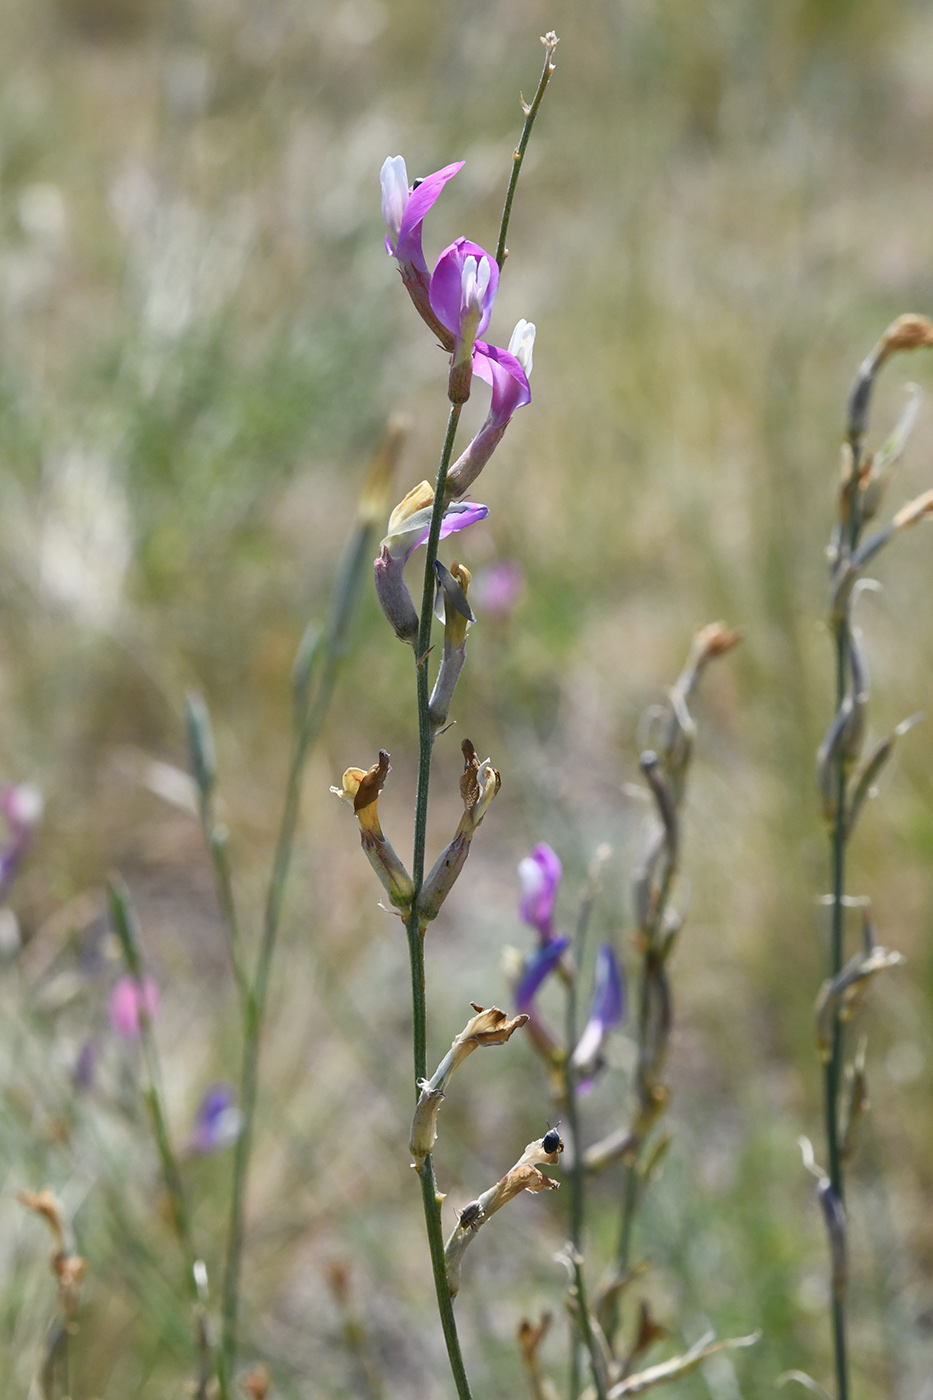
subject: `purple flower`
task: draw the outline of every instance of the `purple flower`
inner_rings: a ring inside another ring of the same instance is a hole
[[[407,495],[390,516],[387,535],[382,541],[379,555],[374,564],[376,592],[382,609],[400,639],[414,646],[417,641],[419,620],[403,576],[404,566],[413,551],[428,539],[433,508],[434,491],[428,482],[422,482]],[[484,518],[488,513],[488,507],[477,503],[456,501],[447,506],[442,521],[440,537],[444,538]]]
[[[406,164],[401,156],[387,158],[382,167],[380,178],[382,190],[382,212],[386,230],[386,251],[397,260],[404,284],[418,312],[449,352],[454,348],[454,335],[439,319],[432,308],[429,288],[430,278],[422,247],[422,223],[447,181],[462,168],[463,162],[455,162],[417,182],[417,187],[409,186]]]
[[[243,1126],[243,1117],[237,1105],[235,1091],[231,1085],[222,1080],[209,1085],[202,1098],[195,1119],[189,1143],[189,1150],[196,1154],[204,1154],[223,1149],[231,1145],[241,1133]]]
[[[478,433],[448,473],[448,494],[455,497],[461,495],[470,487],[484,467],[501,439],[514,412],[530,402],[531,397],[528,377],[532,371],[535,325],[521,319],[514,328],[508,351],[477,341],[472,369],[492,387],[490,411]]]
[[[128,975],[123,975],[116,983],[112,991],[109,1003],[109,1017],[111,1028],[117,1035],[125,1039],[139,1039],[142,1014],[151,1021],[157,1013],[159,997],[157,985],[152,977],[146,975],[140,983]]]
[[[473,581],[472,595],[484,620],[506,622],[511,616],[524,589],[525,583],[524,573],[516,560],[504,559],[482,570],[475,575]]]
[[[430,299],[432,308],[441,322],[453,336],[449,397],[453,403],[464,403],[469,397],[473,366],[474,351],[479,337],[488,325],[499,282],[499,268],[494,258],[478,245],[462,237],[457,239],[440,255],[430,282]]]
[[[527,956],[524,963],[521,976],[515,990],[515,1002],[517,1011],[533,1014],[533,1004],[534,998],[541,984],[557,964],[570,942],[568,937],[557,936],[540,945]]]
[[[609,1031],[623,1019],[625,998],[623,976],[612,949],[608,944],[603,944],[597,953],[593,995],[589,1019],[571,1058],[571,1064],[580,1077],[578,1088],[585,1093],[591,1086],[594,1078],[602,1063],[602,1048]]]
[[[545,945],[554,939],[553,912],[562,871],[561,862],[551,847],[545,843],[539,843],[530,854],[519,863],[518,871],[522,889],[522,894],[519,907],[519,918],[537,930]]]
[[[43,799],[40,790],[34,784],[8,785],[0,790],[0,803],[9,831],[9,841],[0,852],[0,899],[4,896],[15,876],[20,863],[31,842],[43,812]]]

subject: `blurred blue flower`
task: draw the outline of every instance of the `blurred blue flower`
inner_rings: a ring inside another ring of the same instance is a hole
[[[237,1104],[235,1090],[228,1082],[218,1081],[209,1086],[202,1097],[196,1116],[189,1143],[189,1150],[196,1154],[204,1154],[220,1150],[231,1145],[241,1133],[243,1126],[243,1117]]]
[[[622,1021],[625,1008],[625,995],[624,976],[611,947],[607,944],[602,944],[597,954],[594,978],[594,988],[589,1019],[571,1058],[571,1064],[579,1077],[578,1090],[585,1093],[591,1087],[595,1076],[603,1064],[602,1051],[605,1040],[610,1030]]]
[[[521,976],[515,990],[515,999],[517,1010],[531,1014],[533,1010],[533,1000],[541,984],[557,964],[570,942],[568,937],[556,936],[541,944],[525,958]]]

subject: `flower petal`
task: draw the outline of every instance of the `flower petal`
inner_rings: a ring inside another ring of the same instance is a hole
[[[562,954],[569,945],[570,941],[568,937],[556,937],[539,946],[526,958],[521,977],[515,991],[515,1002],[519,1011],[528,1011],[541,984],[557,964]]]
[[[414,249],[423,260],[420,229],[424,218],[438,198],[444,186],[463,166],[464,162],[460,161],[446,166],[421,180],[409,196],[401,220],[395,254],[401,258],[409,256]]]
[[[471,345],[487,326],[498,287],[499,270],[494,258],[478,245],[464,238],[458,238],[441,253],[431,278],[430,289],[431,306],[440,321],[455,337],[463,338],[466,330]],[[467,319],[474,310],[474,324],[467,325]],[[465,288],[475,300],[475,305],[466,295]],[[486,265],[480,273],[478,265],[481,261]],[[476,263],[467,265],[469,259],[474,259]]]
[[[499,426],[507,424],[514,412],[531,401],[530,387],[526,372],[516,355],[478,340],[475,346],[473,371],[491,385],[492,391],[490,414],[486,422]]]
[[[541,843],[519,864],[518,871],[522,887],[522,894],[519,907],[519,918],[537,930],[545,941],[549,941],[554,937],[553,926],[553,911],[562,871],[561,862],[551,847],[545,843]]]

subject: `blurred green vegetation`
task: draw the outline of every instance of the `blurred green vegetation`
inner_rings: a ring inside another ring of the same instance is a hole
[[[831,711],[824,572],[845,395],[858,362],[897,313],[933,310],[929,155],[933,125],[933,12],[919,0],[553,0],[484,0],[459,8],[413,0],[6,0],[0,67],[0,772],[40,784],[48,804],[40,839],[11,898],[27,943],[1,970],[0,1371],[10,1393],[27,1393],[55,1306],[46,1235],[14,1191],[51,1186],[64,1200],[89,1268],[73,1357],[72,1395],[106,1400],[180,1394],[191,1373],[189,1328],[130,1052],[108,1038],[105,1006],[116,968],[101,930],[101,877],[117,864],[133,888],[163,999],[158,1022],[172,1126],[182,1141],[205,1083],[238,1072],[235,1005],[197,823],[153,794],[152,760],[184,767],[183,694],[193,686],[210,701],[246,928],[257,925],[287,758],[289,667],[307,618],[320,615],[366,465],[389,411],[415,415],[397,494],[434,471],[446,414],[443,365],[384,256],[377,173],[386,154],[404,153],[413,174],[466,158],[425,228],[429,258],[458,233],[492,244],[525,94],[539,73],[538,33],[558,30],[557,68],[522,176],[491,338],[504,342],[519,315],[538,324],[532,403],[514,422],[476,491],[491,515],[453,550],[472,567],[518,558],[528,585],[512,620],[474,628],[452,733],[438,743],[429,854],[456,822],[460,738],[467,734],[503,771],[504,788],[428,946],[432,1042],[439,1057],[473,1001],[507,1003],[502,944],[527,945],[515,913],[517,860],[548,839],[565,860],[564,925],[595,845],[615,848],[595,926],[627,950],[627,893],[642,809],[624,790],[637,771],[640,715],[675,676],[694,628],[718,616],[746,631],[742,648],[707,677],[685,839],[689,919],[675,962],[674,1145],[639,1226],[655,1311],[676,1338],[765,1330],[762,1341],[675,1387],[688,1400],[764,1395],[788,1366],[829,1377],[823,1228],[796,1138],[821,1133],[812,1005],[823,972],[825,841],[816,810],[813,756]],[[412,665],[367,595],[333,714],[311,771],[268,1038],[246,1269],[246,1355],[266,1362],[283,1397],[448,1395],[407,1143],[410,1088],[406,956],[344,811],[326,791],[347,766],[393,754],[383,825],[405,850],[416,771]],[[881,939],[910,961],[872,992],[868,1017],[873,1120],[852,1184],[855,1394],[929,1400],[933,1355],[931,1160],[933,754],[923,725],[905,740],[855,841],[851,887],[872,895]],[[477,1395],[512,1396],[522,1382],[513,1336],[520,1314],[561,1309],[561,1199],[514,1203],[471,1251],[457,1308]],[[550,1101],[532,1050],[518,1039],[492,1062],[471,1063],[443,1111],[437,1170],[455,1208],[492,1182],[541,1129]],[[879,561],[884,590],[858,604],[873,676],[875,732],[931,704],[930,541],[921,526]],[[216,1281],[230,1162],[223,1155],[187,1163],[199,1240]],[[920,355],[886,369],[876,400],[877,437],[897,415],[907,378],[929,385],[932,366]],[[933,421],[924,409],[891,504],[931,485]],[[595,1187],[589,1261],[594,1279],[611,1257],[617,1181]],[[622,1116],[627,1063],[623,1050],[584,1112],[592,1135]],[[95,1091],[76,1094],[72,1069],[88,1034],[101,1046]],[[562,1367],[558,1326],[545,1360]]]

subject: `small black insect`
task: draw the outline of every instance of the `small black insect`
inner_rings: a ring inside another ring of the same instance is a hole
[[[484,1214],[483,1210],[478,1201],[473,1201],[466,1206],[460,1213],[459,1218],[459,1223],[461,1227],[465,1229],[477,1223]]]
[[[542,1146],[545,1153],[551,1154],[557,1152],[562,1148],[563,1144],[557,1127],[549,1128],[542,1141]]]
[[[413,182],[411,189],[413,193],[424,181],[424,177],[417,177]]]

